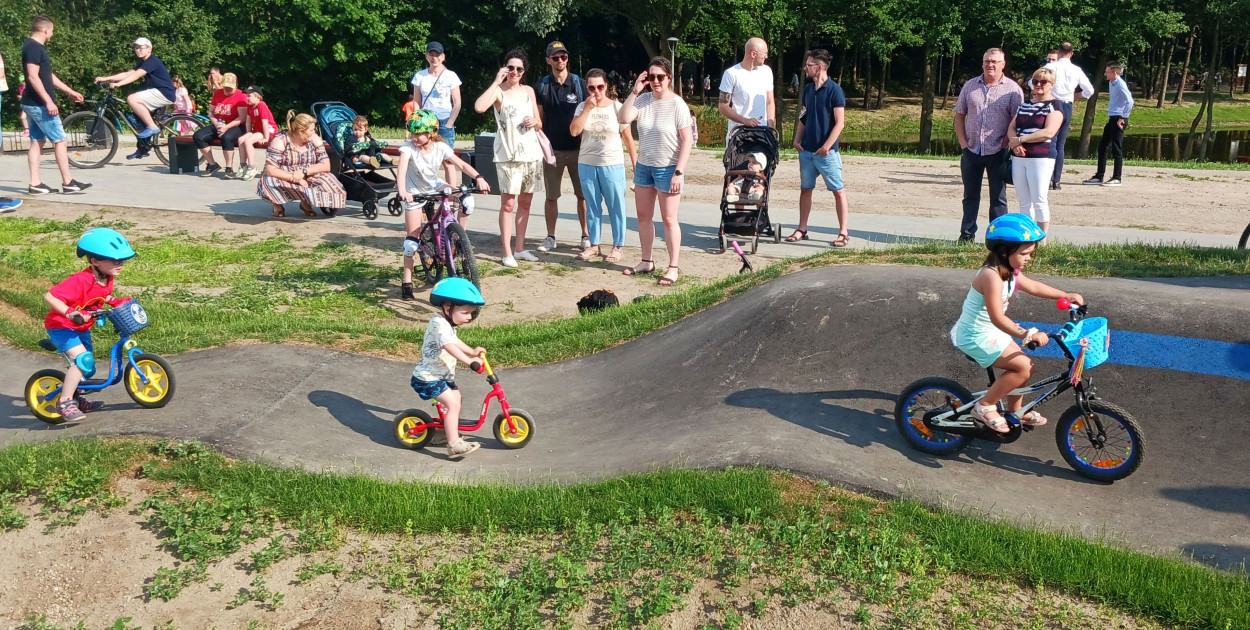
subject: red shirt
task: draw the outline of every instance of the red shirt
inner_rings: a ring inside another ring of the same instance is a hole
[[[96,282],[94,271],[89,267],[84,270],[71,275],[65,280],[51,288],[49,292],[69,306],[72,311],[90,307],[99,307],[103,301],[115,307],[127,300],[111,297],[114,285],[114,278],[110,276],[103,286]],[[74,324],[70,319],[51,309],[45,320],[45,329],[71,329],[79,332],[89,330],[92,324],[91,320],[82,325]]]
[[[261,101],[254,107],[248,107],[248,114],[251,124],[252,131],[256,133],[264,133],[263,121],[268,121],[269,125],[269,132],[265,138],[270,139],[277,133],[278,127],[276,122],[269,108],[265,102]]]
[[[248,105],[246,96],[242,91],[237,89],[231,94],[227,96],[222,88],[214,92],[210,102],[210,118],[221,120],[225,125],[233,122],[246,112]]]

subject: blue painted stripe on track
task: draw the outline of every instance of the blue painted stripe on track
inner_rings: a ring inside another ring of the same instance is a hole
[[[1162,369],[1250,380],[1250,344],[1235,343],[1188,337],[1171,336],[1112,329],[1110,333],[1111,344],[1107,362],[1122,365]],[[1051,344],[1029,353],[1036,356],[1052,358],[1063,358],[1063,354],[1053,339]],[[1060,327],[1050,323],[1020,322],[1024,327],[1035,327],[1048,333],[1057,333]]]

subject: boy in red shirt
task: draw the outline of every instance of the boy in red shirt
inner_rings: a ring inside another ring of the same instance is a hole
[[[262,88],[255,86],[249,86],[245,91],[248,103],[246,125],[246,133],[240,137],[238,141],[241,153],[241,163],[242,169],[236,179],[249,180],[259,174],[254,165],[254,146],[258,143],[267,143],[278,132],[278,125],[268,106],[264,101]]]
[[[115,277],[120,273],[125,261],[135,256],[135,252],[121,234],[109,228],[92,228],[77,241],[77,256],[87,256],[89,267],[72,275],[49,290],[43,298],[52,307],[44,321],[49,337],[56,348],[69,362],[57,408],[63,419],[70,422],[80,420],[86,411],[96,411],[103,407],[103,401],[90,402],[74,395],[83,378],[88,378],[96,372],[91,333],[94,319],[82,311],[107,303],[115,307],[127,300],[112,297]]]

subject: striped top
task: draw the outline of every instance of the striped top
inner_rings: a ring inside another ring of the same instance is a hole
[[[1051,112],[1056,110],[1054,101],[1022,103],[1018,108],[1015,120],[1016,136],[1023,136],[1039,130],[1045,127],[1047,117]],[[1036,158],[1057,157],[1051,139],[1043,141],[1024,143],[1025,158]]]
[[[634,103],[637,113],[637,126],[639,142],[638,155],[638,163],[653,167],[664,167],[677,165],[680,145],[678,131],[692,126],[692,118],[688,107],[682,98],[675,96],[665,99],[655,99],[653,93],[648,92],[637,97]]]

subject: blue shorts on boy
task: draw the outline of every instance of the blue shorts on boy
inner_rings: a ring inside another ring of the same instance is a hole
[[[454,382],[456,359],[443,347],[459,340],[452,324],[441,313],[433,316],[427,326],[422,347],[422,360],[414,369],[411,382],[413,388],[423,400],[429,400],[438,396],[448,389],[457,389]]]

